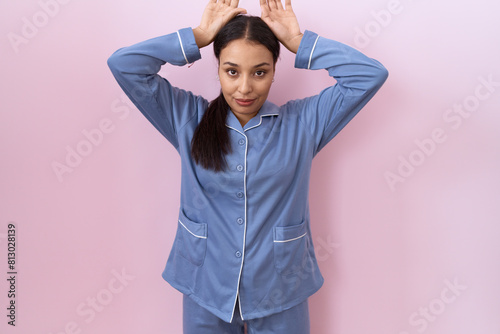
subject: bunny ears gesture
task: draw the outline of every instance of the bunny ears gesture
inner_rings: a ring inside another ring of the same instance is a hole
[[[285,8],[280,0],[260,0],[261,12],[261,17],[266,23],[284,46],[292,52],[296,53],[303,35],[300,30],[299,24],[295,14],[292,9],[291,0],[285,0]]]
[[[270,28],[283,45],[292,52],[296,53],[303,35],[300,30],[299,24],[295,14],[292,9],[291,0],[285,0],[285,7],[280,0],[259,0],[261,9],[261,18]],[[214,39],[219,30],[231,19],[240,14],[247,14],[246,9],[238,7],[240,0],[210,0],[205,9],[199,26],[193,30],[198,47],[201,48],[210,44]]]

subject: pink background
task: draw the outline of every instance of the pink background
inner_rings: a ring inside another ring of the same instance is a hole
[[[309,300],[313,334],[444,334],[500,334],[500,175],[500,82],[499,3],[492,1],[368,0],[358,1],[294,1],[301,27],[350,45],[381,61],[391,72],[387,83],[361,113],[318,155],[313,165],[310,202],[316,252],[326,281],[322,289]],[[106,66],[107,57],[118,48],[197,24],[206,1],[175,1],[143,1],[30,1],[2,1],[0,5],[1,60],[0,189],[1,333],[57,334],[64,333],[182,333],[181,295],[162,280],[161,274],[173,241],[179,204],[180,161],[175,150],[126,99]],[[284,50],[269,100],[277,103],[312,95],[332,83],[324,70],[315,72],[293,69],[293,55]],[[190,68],[166,66],[160,72],[176,85],[212,99],[217,93],[216,66],[211,47],[202,50],[203,59]],[[17,327],[7,326],[7,223],[17,224]],[[62,174],[56,172],[53,164],[65,165],[69,149],[86,153]],[[84,135],[100,127],[107,131],[91,145]],[[251,14],[260,15],[258,0],[240,2]],[[464,104],[462,116],[454,111]],[[125,278],[115,280],[123,270]]]

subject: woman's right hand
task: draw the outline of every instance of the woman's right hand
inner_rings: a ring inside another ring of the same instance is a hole
[[[200,25],[193,30],[196,42],[200,49],[208,45],[212,42],[219,31],[226,23],[239,14],[246,14],[246,9],[238,8],[239,0],[210,0],[203,13]]]

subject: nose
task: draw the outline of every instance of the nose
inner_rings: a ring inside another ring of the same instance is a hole
[[[241,77],[241,81],[239,87],[239,92],[243,95],[245,95],[251,92],[252,90],[252,85],[251,78],[245,75]]]

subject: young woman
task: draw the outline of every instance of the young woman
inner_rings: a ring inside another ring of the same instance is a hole
[[[177,233],[162,277],[183,294],[184,333],[242,333],[246,326],[249,333],[309,334],[308,297],[318,290],[323,282],[314,252],[309,219],[308,192],[312,159],[356,114],[374,95],[387,78],[388,72],[379,62],[346,45],[306,30],[302,33],[289,0],[283,5],[280,0],[260,0],[262,17],[243,16],[247,11],[238,7],[238,0],[209,0],[198,28],[188,28],[117,50],[108,60],[109,66],[120,86],[143,114],[179,152],[182,164],[181,197]],[[290,51],[296,54],[294,67],[306,69],[325,69],[337,82],[314,96],[277,106],[266,100],[273,82],[281,42]],[[165,63],[180,66],[195,62],[201,58],[199,50],[213,42],[222,94],[210,103],[202,97],[173,86],[157,73]]]

